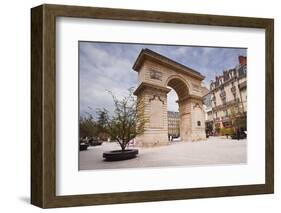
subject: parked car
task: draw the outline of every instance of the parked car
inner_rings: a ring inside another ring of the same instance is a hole
[[[235,134],[231,135],[232,140],[233,139],[237,139],[238,140],[247,138],[247,134],[243,131],[237,131]]]
[[[89,147],[88,139],[86,138],[81,138],[79,142],[79,149],[80,151],[84,151],[88,149],[87,148]]]
[[[102,145],[103,142],[97,138],[95,137],[93,137],[89,139],[88,142],[90,146],[97,146]]]
[[[82,151],[88,150],[86,149],[90,146],[86,143],[80,143],[79,146],[79,150]]]

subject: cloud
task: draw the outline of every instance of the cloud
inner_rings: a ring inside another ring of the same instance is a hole
[[[238,55],[246,55],[246,49],[230,48],[203,47],[185,46],[155,45],[130,44],[116,43],[91,42],[79,42],[79,59],[80,111],[80,116],[88,112],[94,113],[96,108],[106,108],[110,111],[113,111],[113,101],[110,94],[106,91],[111,91],[119,98],[123,97],[127,94],[129,88],[134,87],[138,84],[137,73],[131,69],[135,61],[142,48],[148,48],[200,72],[202,75],[206,76],[205,83],[208,86],[211,79],[215,79],[215,75],[221,74],[223,70],[235,67],[238,62]],[[178,107],[176,102],[177,98],[176,92],[170,92],[168,96],[168,109],[175,111]]]

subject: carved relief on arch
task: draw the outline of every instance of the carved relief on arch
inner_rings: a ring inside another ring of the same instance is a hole
[[[163,105],[165,102],[165,101],[161,99],[160,95],[156,95],[156,94],[152,96],[149,100],[150,103],[152,100],[156,100],[157,99],[162,102]]]
[[[199,103],[195,103],[193,107],[193,109],[198,108],[200,108],[202,111],[202,107]]]

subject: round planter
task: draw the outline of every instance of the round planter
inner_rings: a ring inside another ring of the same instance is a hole
[[[128,149],[123,151],[121,150],[116,150],[105,152],[103,154],[103,158],[107,161],[119,161],[124,160],[131,159],[136,157],[138,153],[138,150],[136,149]]]

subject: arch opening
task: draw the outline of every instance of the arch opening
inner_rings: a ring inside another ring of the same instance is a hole
[[[186,99],[188,97],[189,93],[188,87],[184,81],[178,78],[171,78],[167,83],[167,87],[171,89],[167,96],[168,105],[167,109],[168,131],[168,137],[170,142],[173,142],[182,141],[183,137],[182,136],[184,133],[184,128],[186,128],[183,115],[182,112],[183,105],[182,101]]]
[[[187,87],[186,83],[182,80],[178,78],[173,78],[168,81],[167,86],[170,87],[176,91],[174,92],[176,92],[179,99],[179,101],[180,101],[188,97],[189,93],[188,87]]]
[[[168,138],[170,142],[175,141],[180,139],[180,120],[179,111],[178,96],[176,92],[173,88],[169,87],[170,91],[167,95],[167,111],[168,129]]]

